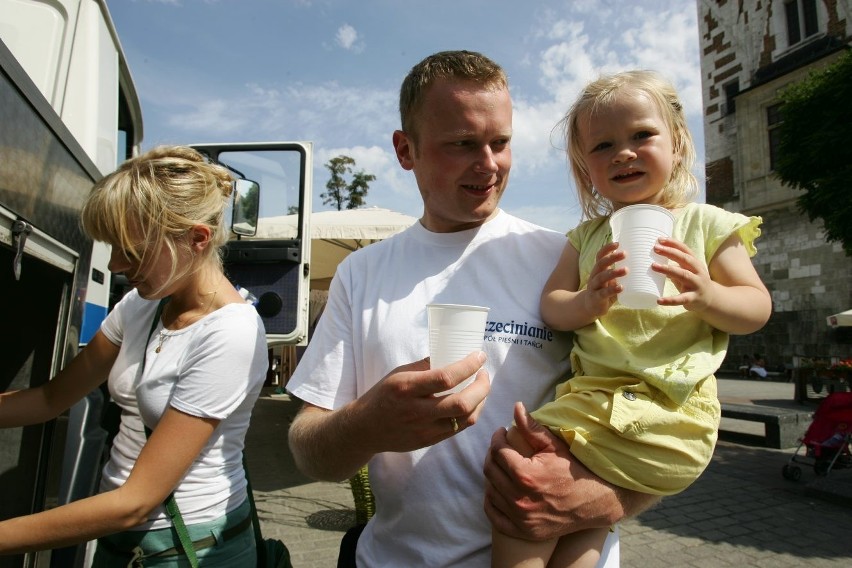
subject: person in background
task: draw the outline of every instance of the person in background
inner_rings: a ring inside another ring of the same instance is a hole
[[[766,364],[765,360],[761,354],[755,353],[749,368],[749,376],[753,377],[757,377],[761,379],[765,379],[768,375]]]
[[[121,422],[103,471],[100,494],[46,511],[0,522],[0,554],[55,548],[98,539],[93,567],[127,566],[134,558],[148,567],[186,565],[170,519],[162,504],[173,493],[202,567],[244,567],[256,564],[256,552],[241,453],[252,410],[262,386],[268,362],[263,324],[253,307],[244,301],[223,274],[220,252],[228,237],[222,218],[233,183],[225,168],[207,162],[198,152],[186,147],[160,147],[128,161],[96,185],[82,211],[83,228],[92,238],[112,245],[109,267],[113,273],[124,273],[133,289],[114,307],[90,342],[55,378],[41,387],[0,394],[0,427],[14,427],[52,420],[106,380],[111,397],[121,409]]]
[[[555,433],[575,458],[606,482],[648,495],[663,496],[681,492],[698,478],[711,459],[721,417],[714,374],[725,358],[729,334],[753,333],[765,324],[771,312],[771,299],[750,260],[761,220],[692,201],[699,189],[691,171],[695,152],[681,104],[673,85],[652,71],[629,71],[602,77],[586,85],[564,119],[570,162],[586,220],[573,230],[541,296],[541,316],[550,328],[575,333],[571,357],[573,376],[557,388],[556,399],[532,413],[532,419]],[[627,268],[616,264],[627,256],[613,239],[608,219],[613,212],[635,204],[652,204],[669,210],[675,217],[673,237],[658,239],[653,250],[668,262],[656,263],[651,268],[667,277],[665,292],[652,309],[631,309],[617,302]],[[609,530],[594,528],[545,541],[532,542],[494,532],[493,567],[595,567]],[[508,441],[525,456],[535,454],[516,425],[508,431]],[[530,420],[519,406],[515,421]]]
[[[465,50],[435,53],[414,66],[399,91],[402,129],[393,133],[393,143],[401,168],[413,172],[423,203],[423,217],[406,231],[353,253],[339,265],[330,287],[328,302],[312,340],[287,387],[291,394],[304,402],[289,431],[289,444],[299,469],[312,478],[331,481],[348,479],[367,463],[377,510],[357,540],[357,566],[443,566],[488,567],[491,557],[490,520],[519,537],[545,538],[593,526],[605,526],[651,503],[646,496],[602,483],[564,453],[542,452],[534,462],[518,455],[502,440],[516,399],[535,407],[551,397],[555,385],[569,372],[570,335],[549,330],[539,316],[538,295],[564,244],[564,236],[509,215],[497,207],[508,183],[511,164],[512,107],[505,71],[483,55]],[[445,368],[429,369],[426,307],[429,303],[475,304],[490,307],[483,350]],[[475,374],[474,382],[458,393],[435,397]],[[354,566],[356,561],[344,547],[338,566]],[[524,496],[530,486],[539,498],[532,504]],[[617,566],[617,547],[613,547],[610,566]],[[528,432],[534,441],[551,433]]]

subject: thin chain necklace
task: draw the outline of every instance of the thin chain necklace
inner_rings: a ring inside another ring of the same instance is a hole
[[[218,292],[218,287],[212,294],[212,296],[205,309],[200,314],[181,326],[179,329],[182,329],[196,322],[209,313]],[[166,340],[173,335],[170,331],[164,327],[163,329],[159,331],[158,344],[155,349],[155,353],[160,353]],[[166,309],[169,308],[167,304]]]
[[[163,346],[164,341],[169,337],[170,337],[170,334],[166,333],[164,329],[159,332],[159,341],[157,346],[155,349],[155,353],[160,353],[161,350]]]

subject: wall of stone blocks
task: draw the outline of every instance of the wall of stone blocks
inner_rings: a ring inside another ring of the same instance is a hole
[[[813,66],[829,63],[834,56],[786,72],[769,80],[759,72],[801,47],[786,45],[785,32],[784,0],[763,0],[759,2],[732,2],[728,0],[697,0],[705,119],[705,162],[712,177],[708,178],[707,201],[727,209],[764,217],[763,235],[757,242],[758,250],[755,265],[772,293],[774,311],[768,324],[756,334],[732,337],[724,368],[737,368],[746,356],[756,353],[766,356],[770,366],[778,368],[792,363],[794,356],[852,357],[852,329],[832,329],[826,325],[826,316],[852,308],[852,259],[846,257],[839,244],[825,242],[821,224],[810,222],[794,205],[798,193],[780,185],[768,168],[766,108],[776,100],[778,90],[793,81],[803,78]],[[819,0],[818,5],[822,34],[803,43],[820,41],[826,34],[847,44],[852,43],[852,0]],[[739,87],[735,114],[727,111],[725,87],[736,80]]]
[[[772,294],[773,302],[773,313],[767,325],[760,331],[748,336],[733,336],[724,368],[736,368],[745,355],[760,353],[765,355],[770,366],[779,367],[792,363],[794,356],[852,357],[852,329],[831,329],[826,322],[826,317],[843,310],[852,309],[852,258],[847,257],[839,244],[825,242],[821,222],[812,223],[793,205],[763,213],[762,236],[755,242],[759,253],[752,259],[755,267]]]

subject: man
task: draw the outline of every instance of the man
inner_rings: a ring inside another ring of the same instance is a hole
[[[554,385],[569,371],[570,336],[546,329],[539,315],[539,293],[564,247],[565,237],[508,215],[497,208],[511,169],[512,106],[504,71],[479,53],[443,52],[426,58],[412,69],[402,85],[399,103],[403,129],[394,133],[393,142],[401,167],[413,172],[425,207],[421,221],[398,235],[350,255],[338,268],[322,319],[287,389],[306,403],[290,427],[289,443],[300,469],[314,479],[345,480],[368,462],[377,511],[357,542],[358,566],[489,566],[491,520],[498,530],[524,538],[547,538],[592,526],[606,526],[646,503],[600,482],[555,444],[545,429],[522,429],[541,453],[526,460],[506,446],[504,427],[512,421],[515,400],[533,409],[552,397]],[[429,370],[426,305],[430,303],[474,304],[490,307],[483,351],[442,369]],[[476,381],[459,393],[434,397],[476,373]]]

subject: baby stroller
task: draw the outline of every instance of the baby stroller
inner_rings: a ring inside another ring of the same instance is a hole
[[[782,474],[785,479],[796,481],[801,478],[802,472],[798,464],[812,465],[816,474],[823,476],[828,475],[832,469],[840,469],[852,467],[852,452],[849,447],[852,440],[852,392],[835,392],[828,395],[820,404],[815,413],[812,421],[795,452],[788,463],[783,466]],[[800,455],[803,446],[806,450]]]

